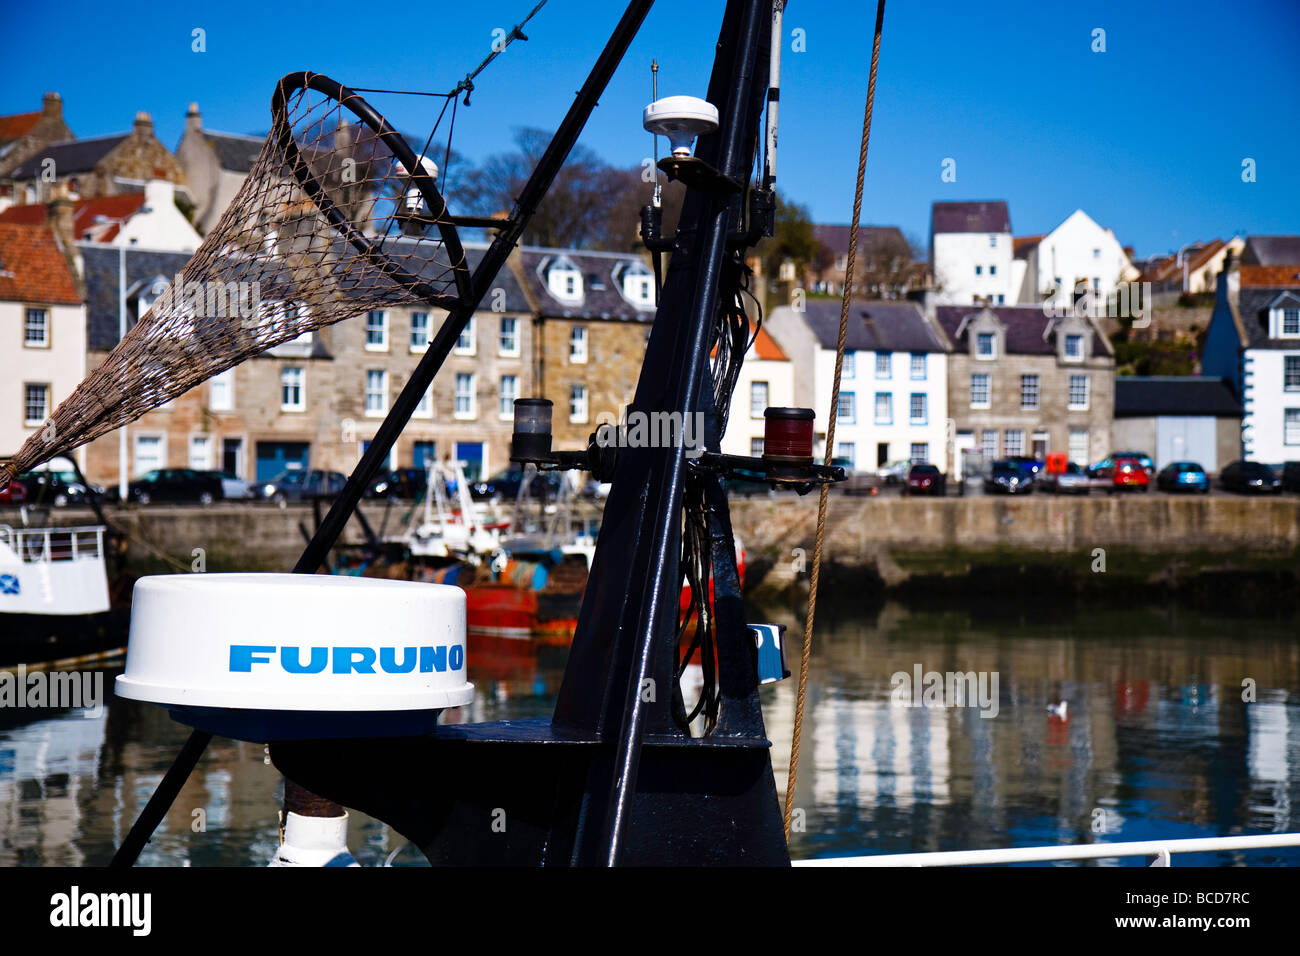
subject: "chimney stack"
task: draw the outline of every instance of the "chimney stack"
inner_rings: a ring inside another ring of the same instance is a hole
[[[58,121],[62,120],[63,112],[63,106],[60,94],[56,92],[46,92],[43,97],[42,106],[42,113],[45,118]]]
[[[150,114],[146,111],[139,111],[136,115],[134,123],[134,134],[139,137],[148,136],[152,136],[153,132],[153,123]]]
[[[201,132],[202,128],[202,120],[198,102],[190,102],[186,117],[186,132]]]
[[[57,182],[52,189],[52,197],[46,204],[48,221],[55,234],[66,249],[71,249],[76,238],[74,232],[75,204],[68,194],[67,185]]]

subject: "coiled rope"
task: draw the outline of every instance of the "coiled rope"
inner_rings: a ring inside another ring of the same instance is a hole
[[[862,135],[842,301],[835,366],[825,449],[825,465],[832,465],[836,422],[849,310],[853,292],[854,272],[867,157],[884,12],[885,0],[878,0]],[[823,484],[820,490],[817,526],[809,595],[802,648],[784,813],[785,839],[789,842],[793,814],[801,736],[821,561],[827,512],[829,485]]]

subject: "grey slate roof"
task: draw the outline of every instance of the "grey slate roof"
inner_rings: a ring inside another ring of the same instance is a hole
[[[1279,349],[1294,350],[1297,346],[1296,339],[1269,339],[1268,311],[1272,303],[1289,291],[1294,299],[1300,299],[1300,284],[1292,288],[1261,288],[1249,287],[1240,289],[1237,302],[1238,314],[1247,336],[1248,348],[1261,349]]]
[[[1052,336],[1043,336],[1051,319],[1045,315],[1041,306],[992,306],[988,307],[1005,327],[1005,346],[1008,354],[1027,354],[1050,355],[1057,353]],[[935,311],[938,322],[957,349],[965,350],[969,344],[964,334],[959,340],[957,332],[966,316],[978,315],[986,306],[967,305],[963,306],[938,306]],[[1098,356],[1110,354],[1108,348],[1094,329],[1093,333],[1092,354]]]
[[[860,225],[859,230],[859,250],[881,247],[887,243],[900,244],[906,249],[908,245],[898,226],[880,226]],[[815,238],[836,254],[848,254],[851,225],[815,225],[813,229]]]
[[[909,301],[872,301],[851,302],[846,333],[846,349],[860,351],[945,352],[946,347],[917,304]],[[808,300],[803,318],[823,348],[834,350],[837,346],[841,307],[840,300]]]
[[[1284,235],[1280,236],[1248,236],[1243,250],[1241,261],[1243,265],[1283,265],[1300,264],[1300,235]]]
[[[1224,379],[1195,377],[1121,377],[1115,378],[1115,418],[1144,417],[1160,415],[1189,415],[1240,418],[1242,408],[1229,383]]]
[[[521,251],[522,272],[543,317],[652,322],[656,309],[638,308],[622,296],[619,284],[613,276],[613,270],[621,263],[645,263],[638,256],[629,254],[523,247]],[[561,255],[571,260],[584,275],[584,301],[572,305],[561,301],[551,294],[540,270],[549,260]],[[604,288],[595,288],[596,281]]]
[[[127,133],[93,139],[71,140],[50,145],[26,160],[7,174],[6,178],[20,180],[36,178],[42,172],[42,163],[47,159],[54,159],[56,175],[60,176],[91,171],[102,159],[126,138]]]
[[[966,202],[936,202],[932,203],[931,235],[942,233],[1006,233],[1011,231],[1008,208],[1006,201],[970,201]]]
[[[233,134],[205,131],[203,135],[216,154],[219,164],[222,169],[243,173],[249,172],[263,145],[265,139],[258,137],[249,137]]]

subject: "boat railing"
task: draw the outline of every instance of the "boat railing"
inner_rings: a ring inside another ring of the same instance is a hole
[[[0,524],[0,542],[15,552],[24,563],[35,563],[104,558],[103,545],[104,526],[83,526],[52,528],[15,529],[8,525]]]
[[[1174,854],[1234,852],[1300,846],[1300,833],[1273,834],[1108,843],[1008,848],[820,858],[793,861],[794,866],[859,867],[916,867],[971,866],[1119,858],[1140,856],[1148,858],[1149,866],[1171,866]]]

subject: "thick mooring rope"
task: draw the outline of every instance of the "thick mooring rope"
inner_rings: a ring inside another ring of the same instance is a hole
[[[842,301],[834,375],[825,448],[825,465],[832,465],[835,432],[849,309],[853,293],[853,280],[867,157],[884,12],[885,0],[878,1],[862,135]],[[820,490],[817,526],[809,595],[802,649],[784,814],[784,832],[788,844],[791,831],[806,691],[828,502],[829,485],[823,484]]]

